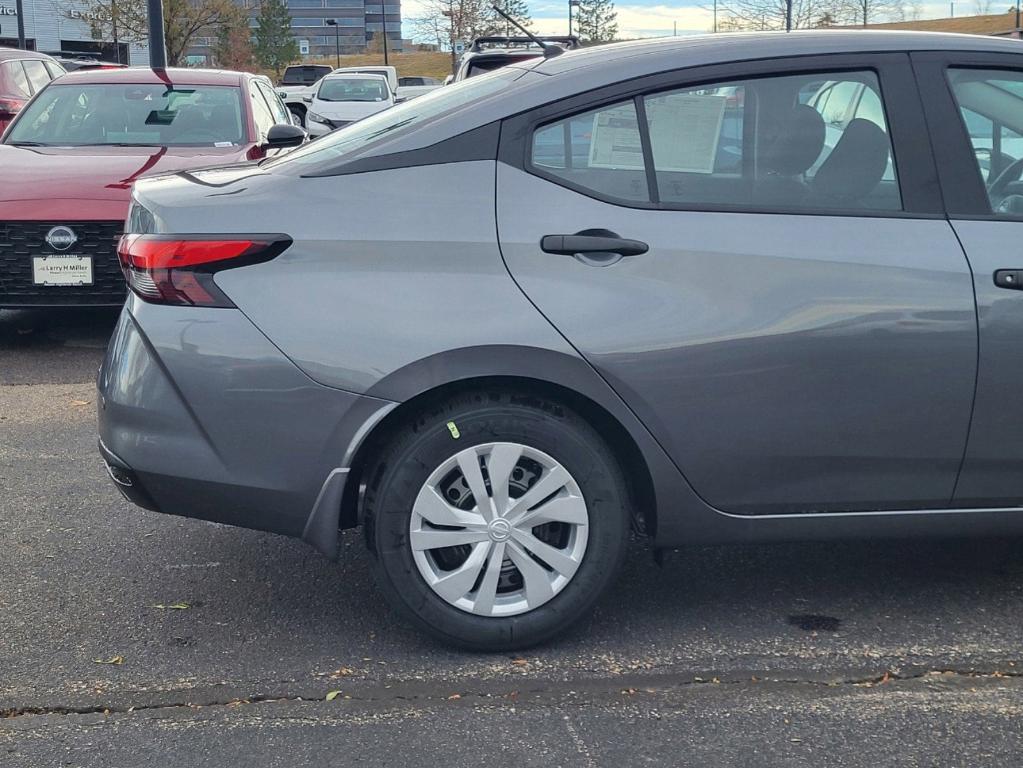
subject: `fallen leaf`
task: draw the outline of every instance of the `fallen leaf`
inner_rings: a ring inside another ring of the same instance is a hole
[[[529,664],[528,660],[521,658],[513,659],[511,663],[516,666],[525,666]]]
[[[341,691],[334,690],[336,691],[331,691],[326,694],[325,700],[328,702],[332,701],[340,695]]]
[[[330,674],[330,678],[337,678],[351,676],[355,674],[355,670],[349,667],[342,667]]]
[[[74,399],[71,402],[72,405],[78,407],[82,407],[90,404],[91,401]]]
[[[125,661],[123,656],[117,655],[105,660],[103,659],[93,659],[94,663],[110,665],[122,665]]]
[[[461,698],[461,695],[456,693],[451,695],[446,698],[449,700],[457,700]]]
[[[191,608],[191,605],[185,602],[178,602],[171,604],[156,604],[151,607],[155,609],[166,610],[185,610]]]

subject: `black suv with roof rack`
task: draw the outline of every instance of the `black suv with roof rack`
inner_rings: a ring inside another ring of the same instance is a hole
[[[497,69],[510,64],[541,57],[545,54],[537,41],[554,44],[567,49],[580,48],[580,38],[574,36],[538,36],[534,38],[522,36],[489,36],[476,38],[460,60],[452,81],[459,81]]]

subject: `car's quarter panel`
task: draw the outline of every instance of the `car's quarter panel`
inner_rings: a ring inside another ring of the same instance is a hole
[[[301,537],[320,491],[333,470],[344,466],[352,437],[377,410],[391,407],[390,403],[318,385],[301,372],[237,310],[158,306],[130,297],[117,327],[99,375],[99,433],[105,447],[139,475],[142,485],[162,511]],[[316,541],[316,546],[329,551],[332,541]]]
[[[203,227],[257,226],[290,234],[296,241],[286,252],[269,263],[217,274],[217,284],[267,336],[316,381],[330,386],[387,397],[386,377],[411,364],[449,350],[498,345],[550,349],[574,356],[574,351],[527,300],[509,278],[497,246],[493,198],[494,162],[480,161],[323,178],[280,179],[271,206],[245,196],[246,210],[226,211],[218,204],[215,220],[194,222]]]
[[[498,171],[498,214],[501,248],[512,274],[529,297],[627,401],[677,463],[698,494],[716,508],[734,513],[780,513],[944,507],[949,502],[965,444],[975,376],[976,331],[970,270],[946,220],[640,210],[598,201],[502,163]],[[538,246],[543,235],[575,232],[598,227],[649,243],[649,252],[603,267],[589,266],[572,257],[544,253]]]

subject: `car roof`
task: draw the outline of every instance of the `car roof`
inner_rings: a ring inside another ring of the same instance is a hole
[[[53,57],[46,54],[34,51],[7,47],[0,47],[0,61],[19,59],[26,59],[47,60],[54,61]]]
[[[74,71],[60,78],[61,84],[86,83],[156,84],[183,85],[229,85],[238,86],[254,76],[245,73],[232,71],[184,68],[171,68],[158,70],[142,67],[128,67],[130,68],[99,70],[95,69]]]
[[[329,80],[352,79],[376,78],[387,82],[388,78],[386,74],[380,72],[368,71],[359,72],[355,71],[339,72],[335,71],[325,76],[322,80]]]
[[[642,57],[643,68],[651,72],[672,70],[684,67],[803,55],[819,55],[847,53],[941,50],[961,50],[1023,53],[1020,40],[963,34],[903,31],[848,29],[828,29],[783,32],[731,33],[649,39],[569,50],[562,55],[546,59],[533,67],[539,72],[550,74],[586,67],[596,72],[617,67],[631,59]]]

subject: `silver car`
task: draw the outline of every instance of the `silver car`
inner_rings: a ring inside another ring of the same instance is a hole
[[[111,476],[129,498],[150,509],[300,537],[330,557],[337,556],[340,530],[361,526],[385,597],[412,622],[450,644],[489,650],[523,647],[549,639],[590,611],[623,565],[631,527],[659,549],[694,543],[862,537],[995,535],[1023,533],[1023,436],[1012,405],[1022,376],[1023,237],[1023,58],[1017,41],[963,36],[833,31],[644,41],[572,51],[505,67],[372,116],[280,159],[140,181],[119,251],[131,292],[99,376],[99,444]]]

